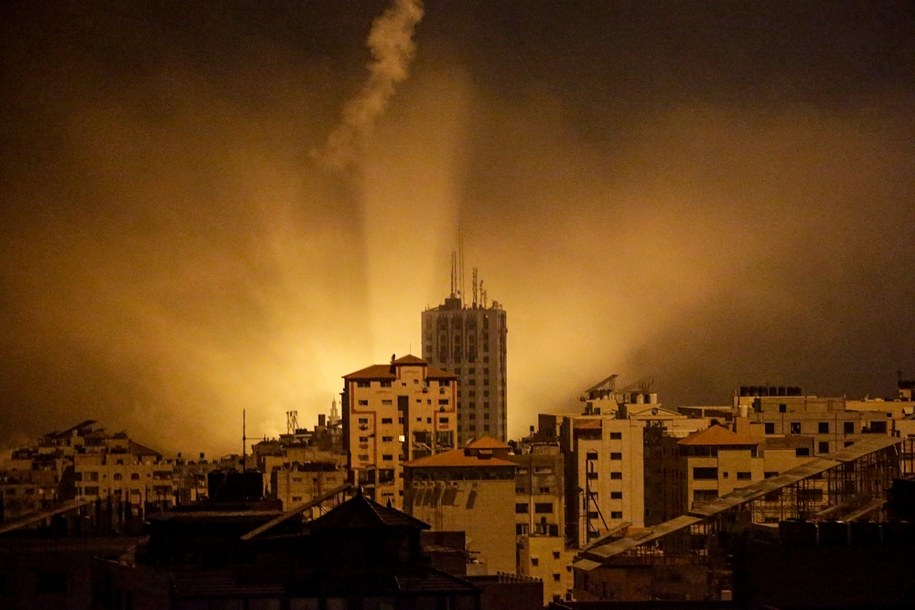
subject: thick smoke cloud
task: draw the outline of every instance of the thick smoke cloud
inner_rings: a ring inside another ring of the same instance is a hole
[[[299,422],[309,426],[341,388],[340,375],[419,347],[419,311],[445,297],[460,218],[467,266],[479,266],[490,295],[509,311],[510,433],[517,435],[542,411],[570,407],[579,391],[614,371],[627,381],[651,375],[665,404],[724,403],[739,383],[792,384],[820,394],[891,394],[897,368],[915,375],[912,271],[915,156],[913,25],[908,4],[735,6],[729,4],[574,3],[559,10],[554,3],[441,3],[414,17],[414,63],[368,131],[350,131],[358,171],[326,172],[311,156],[341,124],[340,111],[365,91],[366,39],[388,3],[233,3],[214,5],[4,4],[0,17],[2,234],[0,364],[1,437],[10,441],[93,418],[164,450],[239,451],[242,409],[247,409],[249,435],[274,434],[284,428],[284,410],[299,409]]]

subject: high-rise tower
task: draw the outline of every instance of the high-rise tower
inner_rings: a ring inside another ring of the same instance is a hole
[[[488,304],[482,281],[478,281],[476,268],[473,272],[473,297],[469,305],[464,302],[458,284],[456,270],[452,269],[452,292],[442,305],[422,311],[422,357],[433,367],[453,373],[459,379],[458,400],[458,439],[462,446],[471,439],[492,435],[502,441],[507,441],[506,362],[506,313],[497,301]]]

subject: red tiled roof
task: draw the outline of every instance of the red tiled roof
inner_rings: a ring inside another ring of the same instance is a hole
[[[469,455],[465,453],[463,449],[456,449],[420,458],[419,458],[403,464],[408,467],[471,467],[494,466],[505,466],[515,467],[516,465],[512,462],[498,458],[492,457],[481,457],[475,454]]]
[[[344,380],[392,380],[396,378],[396,374],[393,369],[397,366],[410,365],[420,365],[426,367],[426,379],[444,379],[448,380],[458,378],[454,374],[435,368],[427,366],[425,361],[414,356],[407,356],[396,360],[391,364],[375,364],[343,376]]]
[[[393,365],[428,365],[427,361],[424,360],[411,354],[409,354],[399,358],[393,360]]]
[[[743,435],[739,435],[719,425],[714,425],[706,429],[693,433],[678,442],[679,445],[692,446],[743,446],[758,445],[759,441]]]
[[[467,446],[476,449],[511,449],[510,445],[507,444],[492,436],[484,436],[470,442]]]
[[[391,371],[391,365],[376,364],[343,376],[343,378],[347,380],[352,379],[376,379],[380,380],[393,379],[397,376]]]

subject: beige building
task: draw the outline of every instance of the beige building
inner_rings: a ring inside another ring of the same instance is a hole
[[[562,415],[540,414],[539,419],[539,436],[545,440],[557,437],[564,459],[565,501],[565,536],[570,546],[579,547],[614,530],[630,526],[642,526],[644,513],[643,472],[643,421],[618,418],[617,415]]]
[[[521,536],[518,542],[518,574],[540,579],[543,583],[543,603],[546,607],[550,602],[570,599],[573,583],[572,562],[578,550],[566,548],[564,538],[553,536]]]
[[[515,503],[515,474],[517,466],[508,459],[510,447],[493,437],[485,437],[473,442],[463,449],[457,449],[413,460],[404,465],[405,481],[404,512],[431,525],[434,531],[465,531],[467,550],[491,574],[498,572],[514,573],[516,568]]]
[[[373,365],[344,376],[343,407],[343,445],[346,451],[349,480],[362,487],[367,497],[381,503],[391,502],[394,507],[401,507],[403,497],[403,463],[456,448],[457,424],[457,380],[454,375],[431,367],[422,359],[409,355],[392,361],[387,365]]]

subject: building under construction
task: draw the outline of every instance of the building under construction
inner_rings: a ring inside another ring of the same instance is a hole
[[[855,592],[850,580],[821,577],[813,566],[818,561],[838,565],[845,560],[854,562],[856,572],[879,573],[881,599],[892,605],[898,596],[912,594],[907,579],[891,587],[885,580],[902,569],[911,569],[915,530],[906,522],[896,521],[887,497],[891,487],[913,473],[913,440],[874,436],[837,452],[817,458],[782,474],[747,486],[709,502],[694,505],[689,512],[658,525],[627,532],[625,536],[606,536],[585,549],[574,563],[574,599],[585,601],[608,600],[734,600],[745,605],[803,605],[829,601],[829,596],[853,604]],[[864,554],[872,558],[869,565],[855,560]],[[866,587],[862,595],[875,593]]]

